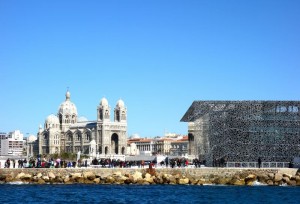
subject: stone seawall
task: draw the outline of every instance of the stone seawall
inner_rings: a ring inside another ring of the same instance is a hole
[[[150,184],[180,184],[185,185],[189,184],[194,185],[216,184],[225,185],[253,185],[258,182],[262,184],[271,185],[287,185],[300,186],[300,172],[297,172],[297,169],[289,168],[267,169],[223,168],[178,168],[174,169],[168,168],[148,169],[114,168],[116,169],[108,168],[53,168],[47,169],[38,168],[34,169],[0,169],[0,184],[19,182],[34,184],[44,184],[46,183],[55,184],[59,183],[64,184],[82,183],[87,184],[141,184],[145,185]]]

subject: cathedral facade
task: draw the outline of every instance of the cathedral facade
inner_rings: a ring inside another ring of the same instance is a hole
[[[82,117],[78,117],[77,109],[74,103],[70,99],[71,93],[67,91],[65,100],[59,107],[57,115],[52,114],[47,117],[45,121],[44,128],[40,127],[37,135],[38,137],[38,144],[39,154],[60,154],[65,152],[70,153],[76,153],[80,152],[91,157],[100,157],[105,158],[112,157],[117,158],[126,154],[127,136],[127,109],[123,101],[120,99],[117,103],[114,109],[114,120],[111,122],[111,109],[106,98],[102,98],[97,108],[97,120],[93,121],[89,121]]]

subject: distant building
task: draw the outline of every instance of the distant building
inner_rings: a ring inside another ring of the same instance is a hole
[[[15,131],[10,132],[6,135],[5,136],[3,132],[1,135],[1,155],[4,156],[22,156],[23,154],[24,143],[23,139],[23,135],[19,130],[15,130]]]
[[[170,151],[170,156],[189,157],[188,156],[188,144],[189,144],[188,140],[188,136],[184,136],[183,138],[175,141],[171,141],[171,147],[169,151]]]
[[[182,156],[187,155],[188,143],[187,136],[184,136],[176,134],[177,135],[171,135],[173,136],[168,135],[164,137],[144,138],[137,137],[135,136],[128,139],[128,145],[132,145],[135,144],[136,148],[137,148],[139,153],[135,154],[136,155],[144,155],[148,156],[159,155],[169,155]]]
[[[1,145],[2,142],[1,141],[7,139],[7,133],[3,132],[0,132],[0,151],[0,155],[3,155],[1,153],[2,151],[1,148],[2,150]]]
[[[38,154],[59,154],[64,152],[71,153],[76,153],[80,151],[83,154],[89,155],[91,157],[109,157],[114,156],[114,158],[123,158],[126,153],[127,141],[127,108],[122,100],[118,101],[114,109],[114,121],[111,121],[111,109],[106,98],[102,98],[96,112],[97,116],[97,120],[93,121],[89,121],[82,117],[78,117],[77,108],[70,98],[71,92],[67,91],[65,100],[59,107],[57,115],[49,115],[45,121],[44,128],[40,127],[37,135],[38,139]]]
[[[223,159],[229,162],[255,162],[260,158],[265,162],[289,162],[295,157],[300,157],[300,101],[194,101],[181,120],[189,123],[188,127],[189,153],[192,157],[196,157],[206,161],[208,165],[213,165],[214,162]]]
[[[32,135],[30,135],[26,140],[26,149],[27,155],[29,158],[35,155],[35,151],[37,154],[38,150],[38,141],[36,136]]]

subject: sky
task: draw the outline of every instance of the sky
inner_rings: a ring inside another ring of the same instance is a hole
[[[106,97],[113,111],[117,101],[121,98],[125,103],[128,113],[128,135],[138,134],[142,137],[162,136],[166,132],[184,134],[188,132],[187,123],[179,122],[194,100],[300,100],[300,1],[296,0],[179,0],[116,0],[104,1],[92,0],[86,1],[72,0],[32,1],[0,0],[0,75],[1,79],[0,132],[19,130],[26,136],[37,133],[39,125],[43,126],[47,115],[57,114],[59,106],[65,99],[65,94],[68,87],[71,94],[71,100],[77,107],[78,115],[95,121],[97,117],[97,108],[102,97]]]

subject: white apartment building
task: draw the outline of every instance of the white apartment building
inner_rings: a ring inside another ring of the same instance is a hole
[[[1,145],[0,154],[3,156],[22,156],[23,154],[24,141],[23,140],[23,135],[19,130],[15,130],[15,131],[9,133],[4,137],[5,136],[1,135]]]

